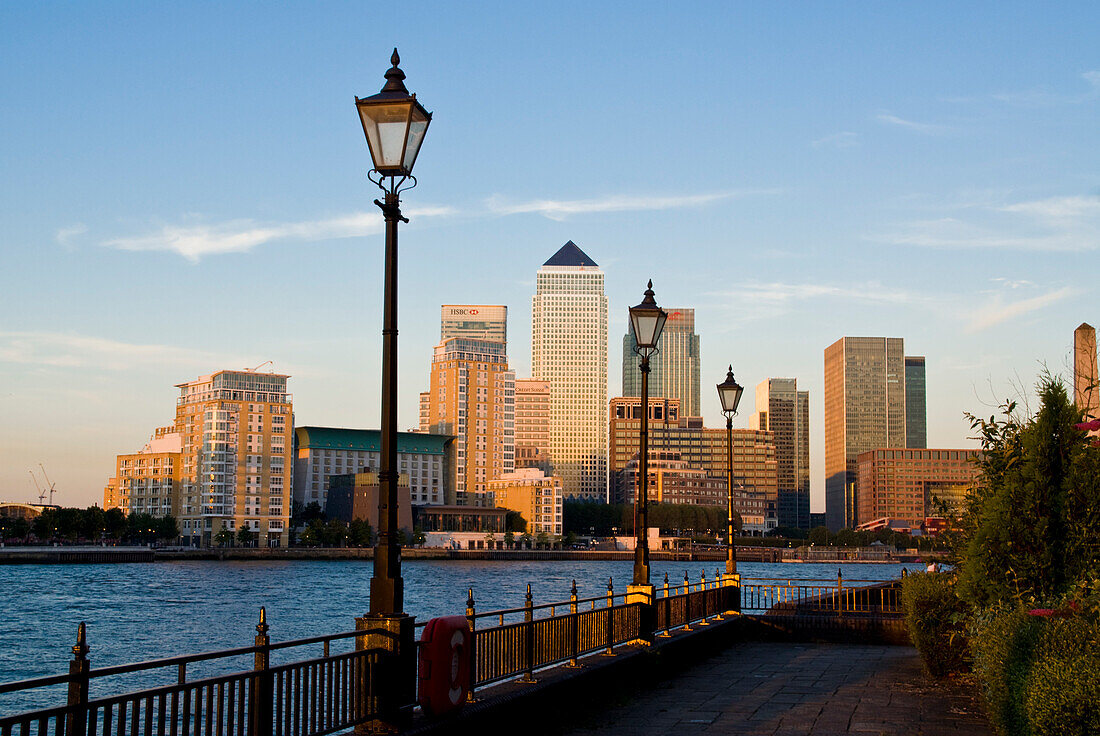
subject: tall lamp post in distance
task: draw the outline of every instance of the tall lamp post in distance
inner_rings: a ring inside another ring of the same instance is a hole
[[[737,408],[744,388],[736,382],[730,364],[725,381],[716,385],[722,407],[722,412],[726,416],[727,440],[727,530],[726,539],[727,555],[725,571],[727,575],[736,575],[736,552],[734,542],[733,468],[732,420],[737,413]]]
[[[642,303],[629,309],[631,328],[635,343],[634,351],[641,357],[640,369],[641,375],[641,417],[639,463],[639,479],[635,495],[635,526],[636,542],[633,573],[633,586],[646,586],[652,600],[652,592],[649,575],[649,562],[647,509],[648,501],[648,378],[650,371],[649,358],[658,352],[657,344],[668,314],[656,304],[650,279]]]
[[[360,636],[360,646],[387,650],[395,654],[394,663],[401,671],[382,679],[392,691],[379,699],[379,703],[396,704],[412,703],[415,694],[410,691],[415,674],[413,617],[404,614],[403,581],[401,574],[400,547],[397,538],[398,513],[397,426],[397,292],[398,221],[409,222],[401,215],[399,193],[417,185],[412,170],[432,116],[404,86],[405,73],[398,67],[400,60],[396,47],[391,57],[391,67],[385,74],[386,83],[379,93],[365,98],[356,97],[355,102],[373,163],[367,177],[384,192],[384,201],[373,200],[381,210],[386,224],[384,273],[384,295],[381,415],[381,459],[379,477],[378,532],[370,590],[370,614],[357,620],[357,628],[387,633]],[[379,720],[390,724],[408,715],[409,707],[381,714]]]

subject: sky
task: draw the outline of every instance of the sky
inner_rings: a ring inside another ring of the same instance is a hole
[[[715,385],[729,363],[747,391],[736,426],[748,426],[754,385],[769,377],[795,377],[811,398],[812,510],[823,510],[823,350],[843,335],[903,337],[907,354],[927,356],[929,445],[973,447],[966,412],[989,416],[1005,398],[1028,398],[1040,370],[1068,376],[1073,329],[1100,320],[1095,291],[1100,263],[1100,4],[991,2],[441,3],[0,3],[0,479],[0,501],[36,498],[28,471],[45,467],[63,505],[99,504],[117,453],[138,451],[156,427],[172,423],[177,384],[214,371],[261,365],[289,374],[297,425],[379,426],[383,236],[354,97],[377,93],[396,45],[408,87],[434,116],[414,171],[420,184],[405,194],[400,244],[399,427],[415,427],[443,303],[508,304],[510,362],[522,378],[530,368],[530,303],[537,268],[569,239],[604,270],[610,304],[609,393],[618,396],[628,306],[638,303],[650,277],[660,305],[695,308],[701,342],[704,415],[708,426],[721,426]]]

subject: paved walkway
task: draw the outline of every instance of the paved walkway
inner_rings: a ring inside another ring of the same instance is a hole
[[[923,673],[917,651],[910,647],[861,645],[780,643],[746,643],[732,647],[633,697],[630,702],[615,705],[569,732],[569,736],[629,736],[713,734],[787,736],[837,736],[842,733],[872,736],[988,736],[993,733],[973,697],[962,685],[934,683]]]

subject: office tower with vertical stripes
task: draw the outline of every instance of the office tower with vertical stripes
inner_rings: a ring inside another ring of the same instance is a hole
[[[536,275],[536,293],[532,298],[532,375],[550,384],[549,454],[554,473],[562,478],[565,496],[603,502],[607,497],[607,378],[608,300],[604,293],[604,275],[595,262],[570,240],[542,265]]]

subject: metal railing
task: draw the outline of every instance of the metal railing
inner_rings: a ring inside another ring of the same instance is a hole
[[[839,570],[835,580],[804,580],[765,578],[742,578],[742,611],[749,613],[792,614],[807,615],[872,614],[888,617],[897,617],[902,615],[900,586],[893,582],[852,579],[845,581]]]
[[[725,580],[718,574],[709,582],[704,571],[698,583],[690,583],[686,572],[683,585],[670,586],[666,574],[663,586],[656,588],[652,606],[636,593],[615,593],[613,580],[609,580],[606,595],[582,599],[577,596],[576,580],[573,584],[569,601],[535,605],[529,584],[523,607],[477,613],[472,588],[468,595],[466,617],[472,633],[470,657],[471,684],[470,699],[476,689],[511,679],[534,683],[536,670],[567,662],[571,666],[579,666],[579,658],[600,653],[612,656],[616,647],[631,642],[651,640],[655,635],[668,636],[671,629],[684,628],[736,609],[736,578]],[[495,621],[495,625],[486,626],[485,621]],[[656,614],[649,617],[647,608]]]
[[[395,672],[414,672],[416,667],[391,669],[398,658],[417,657],[416,647],[396,654],[367,646],[368,635],[387,633],[381,629],[369,628],[278,643],[270,642],[265,611],[261,609],[254,646],[91,669],[84,624],[80,625],[68,674],[0,684],[0,696],[53,687],[66,687],[65,704],[0,718],[0,736],[125,736],[237,736],[267,734],[282,736],[317,736],[346,730],[374,719],[396,707],[411,710],[413,703],[387,701],[413,699],[411,683],[401,696],[386,684]],[[839,573],[835,581],[766,579],[724,575],[719,571],[709,581],[704,571],[698,582],[669,583],[667,575],[652,597],[635,589],[618,594],[609,579],[605,595],[579,599],[575,580],[568,601],[535,605],[530,584],[522,607],[478,613],[471,588],[465,615],[471,631],[469,700],[477,689],[510,680],[533,683],[539,670],[564,663],[576,667],[585,656],[614,655],[617,647],[634,642],[649,642],[738,613],[900,616],[900,586],[864,580],[843,580]],[[89,697],[92,682],[117,689],[127,677],[143,677],[142,688],[104,697]],[[272,663],[272,653],[320,644],[321,655],[284,663]],[[240,658],[252,655],[252,669],[241,668]],[[332,652],[333,643],[344,643],[346,651]]]
[[[331,654],[331,643],[363,637],[374,630],[359,630],[271,644],[265,612],[262,608],[254,646],[94,669],[90,668],[84,623],[80,625],[68,674],[0,684],[0,694],[67,685],[66,704],[0,718],[0,736],[96,736],[100,735],[225,736],[266,733],[281,736],[318,736],[350,728],[371,719],[374,714],[374,671],[384,653],[360,647],[358,639],[351,651]],[[174,670],[175,682],[102,698],[89,698],[89,686],[93,680],[142,673],[163,677]],[[188,666],[200,663],[224,666],[250,653],[255,661],[252,669],[188,680]],[[272,666],[270,654],[274,651],[321,644],[321,656]]]

